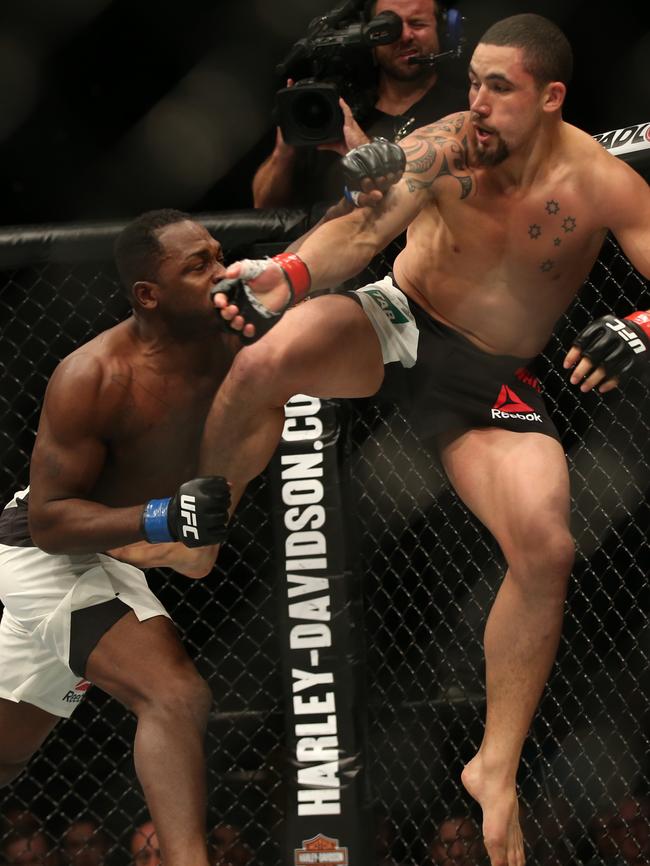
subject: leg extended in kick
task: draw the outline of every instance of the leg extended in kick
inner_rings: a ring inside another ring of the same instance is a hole
[[[324,398],[369,396],[377,391],[383,379],[383,362],[380,344],[374,329],[361,307],[351,298],[344,295],[325,295],[305,302],[288,312],[272,330],[256,343],[239,352],[229,373],[220,387],[206,422],[200,455],[199,470],[202,475],[222,475],[231,482],[234,508],[248,482],[263,471],[274,453],[282,434],[285,404],[293,395],[302,394]]]
[[[507,561],[507,571],[488,617],[484,641],[485,648],[487,709],[484,736],[478,752],[463,771],[463,784],[482,807],[484,840],[493,866],[523,866],[524,850],[518,815],[516,780],[523,745],[555,658],[561,634],[567,586],[574,559],[574,544],[569,527],[570,496],[568,470],[561,445],[551,437],[536,433],[518,433],[490,428],[469,431],[442,444],[442,457],[447,474],[460,497],[496,538]]]

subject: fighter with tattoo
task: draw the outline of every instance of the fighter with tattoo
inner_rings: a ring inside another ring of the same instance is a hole
[[[569,527],[570,484],[564,452],[528,364],[545,347],[555,324],[585,281],[610,228],[635,268],[650,278],[650,190],[641,177],[587,134],[562,120],[562,108],[572,69],[572,48],[552,21],[531,13],[505,18],[488,29],[474,51],[469,68],[469,110],[419,130],[400,143],[408,160],[400,180],[386,189],[372,171],[357,184],[359,207],[320,226],[279,262],[239,262],[226,271],[274,311],[286,304],[289,280],[295,299],[325,287],[334,287],[359,271],[393,238],[407,228],[407,242],[390,275],[355,292],[321,295],[292,308],[260,341],[240,352],[216,397],[205,427],[201,460],[206,472],[223,475],[231,482],[235,503],[249,480],[265,468],[282,434],[285,402],[295,393],[353,399],[382,391],[396,401],[422,436],[435,437],[443,465],[456,492],[499,542],[508,568],[488,617],[485,635],[487,711],[482,745],[461,773],[464,786],[482,807],[484,839],[493,866],[522,866],[524,849],[518,814],[516,777],[523,744],[556,655],[575,546]],[[234,329],[248,321],[247,310],[232,303],[228,279],[214,302]],[[582,389],[607,386],[604,370],[594,370],[583,382]],[[359,164],[370,143],[353,153]]]

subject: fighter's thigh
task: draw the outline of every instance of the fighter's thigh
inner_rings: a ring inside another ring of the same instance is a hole
[[[468,430],[455,438],[448,437],[441,442],[441,454],[444,467],[458,495],[504,546],[530,544],[538,531],[556,531],[569,527],[570,489],[567,463],[561,444],[550,436],[538,433],[520,433],[494,428]]]
[[[166,616],[155,616],[140,622],[134,612],[130,611],[117,621],[102,636],[88,657],[85,674],[89,680],[130,708],[134,707],[139,701],[147,700],[166,691],[176,683],[199,677],[181,642],[174,625]]]
[[[310,299],[287,312],[277,325],[258,343],[250,347],[262,355],[266,353],[268,363],[281,371],[289,394],[302,393],[323,397],[359,397],[374,394],[381,385],[384,373],[381,345],[373,326],[361,307],[350,296],[331,294]]]
[[[41,746],[48,735],[59,721],[59,717],[26,702],[15,702],[0,697],[0,765],[9,766],[25,763]]]

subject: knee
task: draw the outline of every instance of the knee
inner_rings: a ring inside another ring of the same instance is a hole
[[[160,703],[166,714],[176,716],[189,714],[203,728],[207,723],[208,717],[213,701],[212,693],[207,683],[197,672],[190,676],[185,674],[180,678],[171,681],[169,686],[161,696]]]
[[[524,541],[507,558],[512,571],[534,581],[538,589],[549,591],[560,591],[564,596],[575,558],[575,542],[567,526],[562,524],[536,525],[530,532],[526,533]]]
[[[262,341],[248,346],[237,354],[234,360],[228,377],[238,401],[245,392],[247,401],[258,397],[266,402],[273,399],[277,395],[277,402],[283,406],[288,398],[285,394],[283,385],[288,371],[288,364],[286,356],[279,348]]]
[[[205,728],[213,702],[213,695],[207,682],[195,671],[189,673],[185,669],[177,674],[168,671],[164,677],[144,695],[134,701],[133,711],[139,716],[145,713],[153,713],[166,719],[168,724],[173,724],[173,720],[184,718],[191,721],[201,728]]]

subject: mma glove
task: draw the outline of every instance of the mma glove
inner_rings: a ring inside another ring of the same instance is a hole
[[[281,253],[269,259],[257,260],[244,259],[241,263],[242,269],[240,277],[223,279],[213,287],[210,294],[224,293],[228,295],[229,302],[237,306],[246,323],[254,325],[256,330],[254,337],[246,337],[242,332],[235,329],[222,317],[217,309],[217,315],[222,328],[229,332],[235,333],[245,345],[254,342],[273,327],[291,305],[305,298],[311,286],[311,278],[307,265],[294,253]],[[266,270],[269,262],[275,262],[280,266],[288,287],[288,298],[283,308],[277,312],[271,310],[260,301],[246,280],[255,280]]]
[[[230,501],[230,488],[225,478],[218,476],[209,476],[190,480],[181,485],[176,493],[170,498],[149,500],[145,505],[142,517],[142,529],[145,540],[151,543],[172,542],[177,541],[191,548],[211,545],[220,543],[225,539]]]
[[[406,155],[400,146],[384,138],[378,137],[367,143],[354,148],[344,156],[341,163],[345,181],[344,196],[357,207],[362,182],[366,177],[374,181],[391,173],[401,177],[406,165]]]
[[[597,318],[583,329],[573,341],[573,345],[581,350],[582,354],[592,362],[594,368],[602,366],[607,374],[607,378],[620,377],[626,374],[643,359],[647,359],[650,351],[650,311],[637,311],[622,319],[610,314]]]

